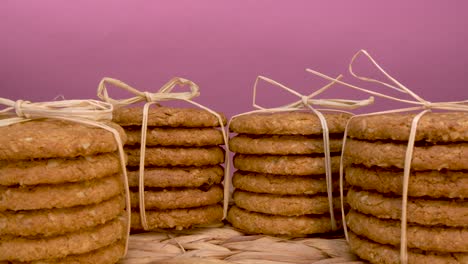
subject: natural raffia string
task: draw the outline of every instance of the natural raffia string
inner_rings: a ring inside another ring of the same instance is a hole
[[[354,109],[359,107],[368,105],[373,103],[373,96],[365,100],[328,99],[312,99],[316,96],[322,93],[334,85],[336,82],[335,80],[307,96],[303,95],[292,89],[285,86],[285,85],[263,76],[257,76],[253,89],[253,106],[256,110],[236,115],[231,118],[228,123],[228,131],[232,120],[238,117],[254,113],[270,113],[301,110],[308,109],[318,117],[323,131],[324,155],[327,192],[332,230],[337,230],[336,220],[334,215],[332,182],[331,159],[329,139],[329,131],[325,116],[319,111],[329,111],[350,113],[336,109]],[[257,84],[261,80],[280,88],[301,99],[289,104],[273,108],[266,108],[261,106],[256,102],[257,94]],[[314,106],[318,106],[331,107],[328,109],[315,109]],[[337,76],[337,80],[341,78],[341,76]]]
[[[112,133],[117,144],[122,172],[122,179],[124,183],[126,201],[127,227],[125,241],[125,255],[127,254],[131,215],[130,208],[130,200],[124,153],[121,139],[117,130],[103,123],[103,121],[111,121],[113,108],[112,104],[94,100],[68,100],[48,102],[42,102],[34,103],[22,100],[14,101],[0,97],[0,105],[6,105],[5,109],[0,110],[0,114],[4,113],[9,114],[15,113],[12,118],[0,119],[0,126],[7,126],[23,122],[27,122],[35,119],[46,118],[64,120],[87,125],[104,129]]]
[[[127,106],[139,102],[146,102],[143,108],[142,131],[141,138],[139,172],[139,202],[141,223],[144,230],[149,230],[146,218],[144,184],[144,172],[145,168],[144,163],[145,159],[146,147],[148,112],[151,105],[161,101],[180,100],[189,103],[209,112],[217,118],[221,129],[225,146],[224,192],[223,211],[223,218],[226,218],[228,206],[230,183],[229,179],[230,169],[230,164],[228,142],[228,137],[221,117],[218,113],[208,108],[191,100],[199,95],[199,87],[193,82],[183,78],[175,77],[160,88],[158,92],[142,92],[121,81],[111,78],[103,78],[99,84],[98,89],[98,97],[105,101],[110,103],[117,107]],[[111,84],[117,87],[133,93],[135,96],[127,99],[117,100],[110,98],[107,91],[106,83]],[[188,86],[191,92],[171,92],[176,86]]]
[[[326,79],[366,93],[391,100],[409,104],[415,106],[411,107],[398,109],[367,114],[357,116],[363,116],[414,111],[420,111],[412,120],[411,128],[405,158],[403,179],[402,200],[401,230],[400,249],[400,260],[402,264],[407,264],[408,260],[407,243],[407,206],[408,186],[413,152],[418,123],[421,117],[433,109],[452,111],[459,111],[468,112],[468,100],[451,102],[430,102],[425,100],[413,92],[387,73],[365,50],[360,50],[353,56],[349,66],[349,71],[351,75],[360,80],[379,84],[402,93],[410,95],[415,100],[407,100],[395,97],[369,90],[361,88],[328,76],[313,70],[307,69],[309,72]],[[364,55],[386,78],[390,80],[394,85],[374,79],[356,75],[353,70],[353,63],[360,55]],[[343,176],[344,172],[343,163],[343,155],[340,164],[340,190],[342,205],[342,214],[344,220],[343,199]],[[346,127],[343,145],[343,154],[344,152],[348,127]],[[346,238],[348,240],[346,221],[343,221]]]

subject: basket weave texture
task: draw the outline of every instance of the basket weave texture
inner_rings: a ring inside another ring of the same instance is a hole
[[[246,235],[227,225],[219,227],[204,227],[180,231],[166,231],[136,234],[130,236],[129,249],[126,258],[120,261],[121,264],[145,263],[163,263],[172,264],[176,263],[213,264],[227,264],[231,263],[246,264],[284,264],[288,263],[315,264],[360,264],[365,262],[359,261],[356,256],[351,253],[345,240],[340,238],[286,238],[261,235]]]

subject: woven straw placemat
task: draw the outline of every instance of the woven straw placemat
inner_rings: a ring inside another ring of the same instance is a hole
[[[178,231],[168,231],[134,234],[130,236],[129,250],[125,259],[121,260],[119,264],[152,263],[183,264],[187,263],[202,264],[228,264],[232,263],[243,264],[288,264],[292,263],[309,264],[361,264],[366,262],[359,261],[357,257],[350,252],[346,241],[342,238],[315,238],[286,238],[261,235],[246,235],[234,229],[228,225],[207,227]]]

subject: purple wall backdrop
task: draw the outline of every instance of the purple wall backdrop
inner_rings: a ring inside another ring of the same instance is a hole
[[[261,74],[272,78],[304,93],[312,91],[323,85],[324,81],[305,72],[305,68],[312,68],[333,76],[346,71],[351,56],[361,48],[368,50],[388,72],[417,93],[432,101],[462,100],[468,98],[468,42],[467,19],[468,1],[429,1],[425,0],[407,1],[268,1],[264,0],[238,1],[209,0],[205,1],[121,1],[109,0],[93,1],[30,0],[24,1],[7,0],[0,3],[0,97],[38,101],[51,100],[62,94],[66,99],[85,98],[96,98],[96,87],[101,78],[105,76],[117,78],[143,90],[155,91],[173,76],[186,77],[200,85],[203,94],[196,100],[228,115],[251,110],[252,86],[256,76]],[[274,94],[265,89],[262,98],[271,105],[286,103],[290,98],[280,93]],[[323,97],[365,97],[338,86]],[[377,76],[369,67],[362,65],[360,72],[369,72]],[[390,103],[379,100],[379,107],[390,107]],[[119,91],[111,91],[116,95],[127,96]]]

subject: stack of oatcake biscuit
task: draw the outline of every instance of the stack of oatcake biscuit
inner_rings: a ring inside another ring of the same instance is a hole
[[[115,263],[124,255],[124,242],[126,230],[125,204],[121,165],[117,151],[118,147],[112,133],[103,129],[70,122],[47,119],[42,119],[0,127],[0,262],[77,263]],[[114,124],[108,124],[120,131],[124,142],[125,135],[122,129]]]
[[[230,130],[239,134],[230,140],[230,150],[237,153],[234,158],[234,167],[238,169],[234,174],[232,179],[235,190],[233,194],[234,206],[229,210],[228,219],[232,225],[249,233],[259,233],[276,235],[303,236],[308,234],[330,232],[332,228],[329,213],[329,206],[325,174],[324,147],[322,129],[319,118],[312,112],[297,112],[259,113],[239,116],[233,119],[230,125]],[[333,173],[338,172],[344,127],[350,116],[346,114],[325,114],[330,133],[331,165]],[[341,205],[335,197],[334,208],[338,209]],[[334,189],[336,192],[338,183],[334,181]]]
[[[224,171],[220,164],[224,162],[224,151],[219,145],[224,144],[222,133],[218,128],[220,125],[217,117],[205,110],[188,108],[176,108],[156,106],[149,109],[144,171],[145,201],[146,216],[149,229],[168,228],[182,229],[197,225],[215,223],[221,221],[223,213],[221,202],[223,198],[223,189],[221,183]],[[128,173],[131,196],[132,207],[136,209],[132,213],[132,230],[142,229],[139,211],[139,174],[141,127],[143,115],[142,107],[117,108],[114,112],[114,121],[123,126],[128,136],[125,150],[128,156]]]
[[[407,242],[409,263],[468,263],[468,202],[464,200],[468,195],[468,113],[427,113],[420,119],[417,131],[409,181],[407,209]],[[402,196],[402,187],[404,160],[411,124],[414,114],[390,114],[384,115],[357,117],[349,122],[349,138],[346,143],[345,155],[347,162],[346,179],[353,187],[348,193],[347,199],[352,209],[346,218],[350,230],[349,237],[352,250],[361,257],[373,263],[399,263]]]

